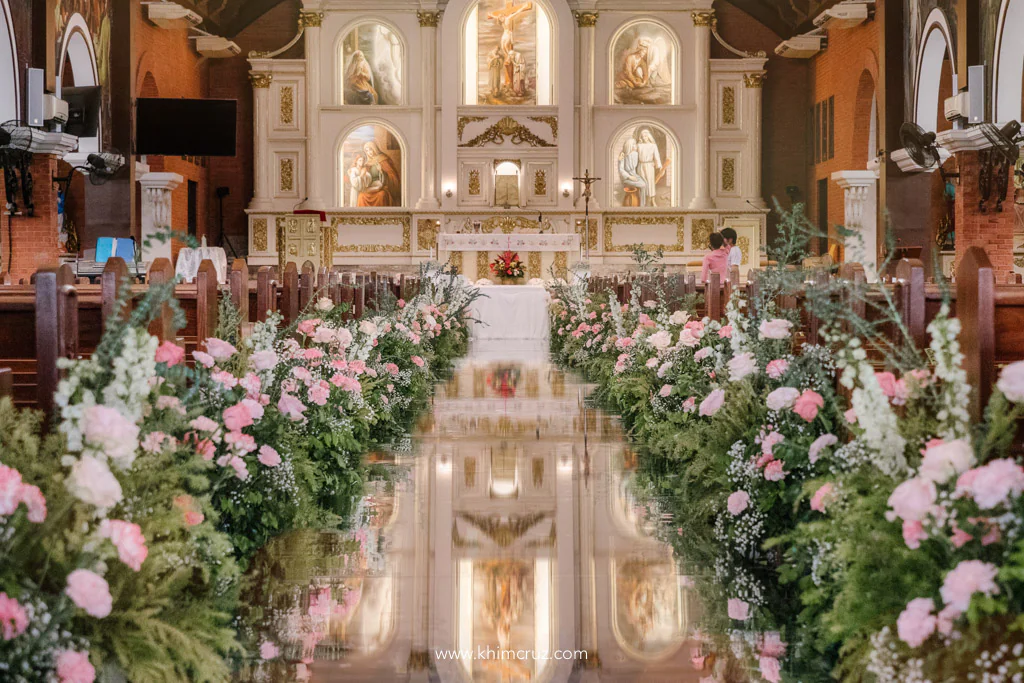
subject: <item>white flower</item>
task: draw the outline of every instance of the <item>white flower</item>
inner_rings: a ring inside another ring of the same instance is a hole
[[[781,387],[771,392],[766,398],[766,405],[771,410],[777,411],[787,409],[793,406],[796,400],[800,395],[800,391],[792,387]]]
[[[730,374],[731,381],[739,381],[750,375],[756,374],[758,370],[756,360],[753,354],[749,352],[745,352],[735,356],[729,361],[727,366]]]
[[[1016,403],[1024,402],[1024,361],[1019,361],[1009,365],[1002,370],[1000,377],[996,385],[997,389],[1010,401]]]
[[[689,320],[690,316],[688,312],[679,310],[672,313],[669,319],[670,324],[677,325],[683,325]]]
[[[128,469],[134,461],[139,444],[139,427],[115,409],[98,405],[87,408],[84,412],[82,421],[83,435],[87,444],[109,459],[119,468]]]
[[[975,456],[971,445],[964,440],[958,439],[928,447],[925,452],[920,469],[921,476],[938,484],[946,483],[951,477],[962,473],[971,468],[975,463]]]
[[[318,299],[316,305],[316,309],[320,311],[331,311],[334,307],[334,302],[330,298],[326,297],[322,297]]]
[[[671,343],[672,339],[671,335],[668,331],[662,330],[647,338],[647,342],[654,348],[661,351],[667,348]]]
[[[793,323],[784,319],[777,318],[770,320],[762,321],[759,327],[759,331],[761,339],[784,339],[790,336],[790,333]]]
[[[359,323],[359,331],[364,334],[372,338],[376,337],[378,333],[377,325],[373,322],[368,320],[365,320]]]
[[[70,493],[83,502],[104,510],[111,508],[122,500],[123,493],[119,482],[104,462],[89,455],[85,455],[75,462],[66,481],[66,485]]]

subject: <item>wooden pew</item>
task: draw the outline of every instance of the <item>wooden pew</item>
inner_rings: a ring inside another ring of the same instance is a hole
[[[243,259],[234,259],[228,276],[228,280],[232,303],[238,309],[240,318],[244,322],[249,321],[249,312],[250,296],[248,266]]]
[[[299,305],[299,274],[296,264],[293,262],[286,265],[282,280],[282,288],[280,300],[280,311],[284,319],[284,326],[292,325],[297,318],[300,310]]]

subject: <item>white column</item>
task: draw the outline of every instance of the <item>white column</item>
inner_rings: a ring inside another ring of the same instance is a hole
[[[162,257],[172,261],[171,239],[163,241],[152,238],[159,233],[164,232],[172,226],[172,193],[184,180],[182,176],[176,173],[158,172],[150,172],[140,176],[139,181],[142,189],[141,222],[142,260],[148,262]],[[147,239],[151,240],[149,248],[145,247]]]
[[[580,176],[586,169],[596,176],[594,153],[593,118],[594,92],[595,34],[598,11],[576,11],[575,16],[579,30],[579,54],[580,74],[579,115],[580,129],[579,133],[580,167],[577,171]],[[591,198],[590,205],[592,210],[600,209],[597,196]]]
[[[436,210],[440,207],[436,190],[436,151],[437,147],[436,128],[436,68],[435,64],[437,27],[441,12],[437,11],[417,11],[420,26],[422,66],[420,72],[421,76],[422,108],[421,137],[421,186],[420,197],[416,205],[416,210]]]
[[[845,261],[862,263],[867,281],[875,281],[877,277],[877,217],[876,213],[878,172],[866,170],[864,171],[840,171],[832,174],[832,179],[844,191],[845,201],[845,227],[855,233],[846,242]]]
[[[254,195],[249,208],[253,210],[266,210],[270,208],[272,193],[269,185],[270,173],[268,167],[269,160],[268,151],[269,119],[270,115],[269,88],[273,75],[266,73],[250,72],[249,78],[254,90],[254,127],[255,143],[253,152],[254,186]]]
[[[714,10],[692,12],[694,29],[696,76],[696,107],[698,128],[696,133],[697,147],[695,174],[696,185],[694,197],[690,204],[690,210],[706,210],[714,208],[715,204],[710,195],[710,179],[712,171],[710,164],[710,50],[711,25],[715,18]]]
[[[322,194],[322,172],[319,160],[321,143],[320,134],[321,81],[320,74],[320,36],[323,14],[315,11],[302,11],[299,18],[300,26],[304,27],[304,33],[306,64],[306,179],[305,208],[317,210],[322,210],[326,208]]]
[[[747,122],[750,136],[748,171],[744,174],[748,184],[744,189],[745,200],[761,209],[768,208],[762,193],[762,97],[763,83],[766,77],[765,71],[744,75],[745,94],[748,108]]]

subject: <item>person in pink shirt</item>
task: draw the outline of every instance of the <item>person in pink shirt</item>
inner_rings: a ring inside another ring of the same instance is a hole
[[[719,274],[721,281],[727,280],[729,276],[728,262],[729,256],[729,251],[725,246],[723,236],[719,233],[715,232],[710,235],[709,241],[711,250],[703,257],[701,281],[705,283],[708,282],[710,273],[715,272]]]

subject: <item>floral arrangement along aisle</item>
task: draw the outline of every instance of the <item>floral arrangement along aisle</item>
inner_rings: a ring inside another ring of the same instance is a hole
[[[1011,449],[1018,419],[1024,415],[1024,362],[1005,367],[982,422],[968,420],[969,391],[957,338],[960,326],[945,306],[928,327],[930,348],[915,349],[886,289],[833,279],[806,287],[810,274],[782,267],[763,272],[749,293],[735,292],[723,323],[695,317],[699,301],[684,301],[678,310],[661,296],[620,305],[613,293],[588,294],[583,283],[553,287],[552,352],[563,364],[583,370],[598,383],[597,397],[614,408],[649,454],[647,495],[654,516],[678,520],[665,533],[703,596],[702,646],[693,652],[693,664],[707,682],[724,681],[737,664],[755,681],[1024,681],[1024,469]],[[772,257],[781,264],[797,262],[811,230],[798,214],[783,217],[784,239]],[[820,345],[805,343],[801,321],[814,317],[822,330]],[[803,292],[804,309],[779,307],[780,300]],[[853,299],[866,302],[871,322],[854,314]]]
[[[170,289],[154,285],[127,320],[111,318],[97,351],[90,359],[65,363],[52,428],[45,436],[40,414],[16,410],[7,398],[0,403],[0,679],[84,683],[98,678],[137,681],[221,681],[230,678],[233,659],[246,656],[234,630],[240,575],[252,554],[274,536],[297,527],[335,525],[361,484],[360,452],[402,434],[434,383],[466,345],[465,315],[475,291],[453,273],[433,269],[424,273],[423,292],[411,301],[392,301],[360,320],[345,321],[343,307],[321,298],[292,326],[282,330],[273,316],[242,340],[236,313],[223,303],[218,337],[206,339],[190,365],[182,348],[168,341],[161,344],[147,332],[150,313],[169,301]]]
[[[497,277],[501,279],[517,279],[525,276],[525,266],[519,257],[518,253],[507,250],[497,256],[490,264],[490,271]]]

